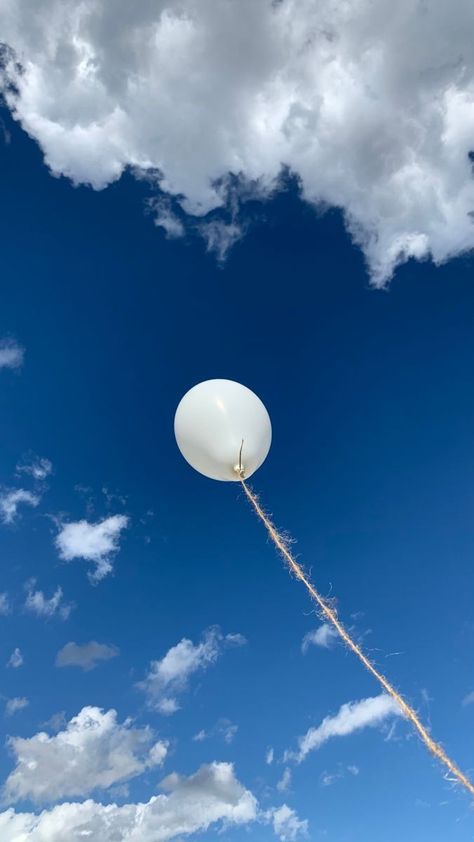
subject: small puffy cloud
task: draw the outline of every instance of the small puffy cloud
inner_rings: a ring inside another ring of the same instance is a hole
[[[201,767],[194,775],[183,777],[175,774],[168,776],[162,784],[165,791],[145,803],[113,804],[104,805],[90,800],[80,803],[65,803],[39,813],[16,813],[12,808],[0,814],[0,837],[3,842],[44,842],[62,842],[75,839],[94,840],[100,842],[168,842],[206,831],[218,824],[244,826],[258,818],[256,798],[236,778],[231,764],[215,762]]]
[[[41,498],[36,494],[24,489],[2,489],[0,492],[0,517],[4,524],[10,524],[14,522],[18,515],[18,509],[20,505],[25,504],[34,507],[38,506]]]
[[[95,523],[91,523],[84,519],[76,522],[64,523],[55,539],[55,544],[61,558],[66,561],[71,561],[75,559],[83,559],[96,565],[95,570],[88,575],[93,583],[97,583],[113,570],[112,557],[119,549],[120,535],[129,523],[129,518],[124,515],[113,515]]]
[[[310,728],[304,736],[299,739],[299,752],[295,755],[287,752],[286,757],[292,757],[300,762],[312,751],[317,750],[331,738],[345,736],[368,727],[375,727],[380,725],[388,718],[395,716],[402,716],[401,709],[391,697],[386,694],[381,694],[376,697],[371,697],[355,702],[343,704],[336,715],[326,717],[319,726]]]
[[[26,587],[27,594],[24,606],[26,611],[34,614],[39,617],[52,618],[50,617],[57,616],[64,620],[68,618],[71,612],[73,604],[63,602],[63,593],[62,589],[59,585],[52,596],[48,599],[41,590],[35,590],[36,581],[33,579],[26,583]]]
[[[196,672],[205,670],[216,662],[224,649],[229,646],[242,645],[245,641],[242,635],[231,634],[224,636],[218,628],[214,627],[207,630],[198,644],[194,644],[191,640],[184,638],[167,652],[161,660],[151,661],[148,673],[143,681],[139,682],[137,686],[145,692],[149,706],[166,715],[176,712],[179,708],[178,696],[182,694],[187,688],[190,677]]]
[[[279,808],[268,811],[266,815],[267,821],[271,821],[276,836],[283,842],[295,842],[295,840],[308,835],[308,821],[299,819],[295,811],[284,804]]]
[[[4,616],[8,615],[11,611],[9,596],[5,591],[0,594],[0,616]]]
[[[22,710],[28,706],[29,702],[27,698],[23,697],[17,697],[7,700],[6,704],[5,711],[6,716],[11,716],[17,712]]]
[[[466,706],[470,705],[474,703],[474,691],[472,691],[465,696],[462,702],[462,706]]]
[[[20,648],[16,647],[13,651],[7,663],[7,667],[18,668],[23,664],[24,660]]]
[[[36,456],[32,454],[23,459],[16,467],[16,473],[20,475],[23,474],[31,477],[36,481],[40,482],[45,480],[52,472],[53,468],[52,462],[49,459]]]
[[[22,366],[25,352],[23,347],[18,344],[15,340],[9,339],[0,339],[0,369],[18,369]]]
[[[281,779],[277,782],[276,787],[279,792],[286,792],[289,788],[291,784],[292,776],[291,771],[288,767],[285,768],[283,773]]]
[[[265,757],[265,761],[267,765],[272,765],[272,764],[274,760],[274,751],[273,747],[269,747],[267,750]]]
[[[48,802],[67,797],[82,796],[96,789],[106,789],[114,784],[128,780],[142,773],[147,769],[162,765],[167,753],[167,743],[155,741],[153,731],[147,727],[139,729],[133,727],[130,719],[121,724],[117,720],[117,713],[114,709],[104,712],[96,707],[84,707],[79,714],[68,722],[66,728],[51,736],[42,731],[30,738],[9,737],[8,744],[16,765],[6,780],[3,793],[6,800],[12,802],[28,798],[36,802]]]
[[[323,648],[330,648],[334,643],[337,638],[337,633],[331,625],[324,623],[316,629],[307,633],[304,637],[302,643],[302,651],[304,655],[312,644],[313,645]]]
[[[82,645],[72,642],[67,643],[57,654],[56,659],[56,666],[60,667],[73,666],[81,667],[84,671],[89,671],[95,668],[100,662],[109,660],[118,656],[119,652],[118,648],[112,645],[98,643],[95,641],[91,641]]]

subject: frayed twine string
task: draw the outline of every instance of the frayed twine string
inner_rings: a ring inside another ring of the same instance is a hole
[[[336,612],[317,591],[289,550],[288,541],[276,528],[261,506],[257,497],[246,483],[242,463],[242,446],[239,455],[239,463],[235,468],[245,493],[257,515],[263,523],[273,543],[286,562],[291,572],[303,583],[313,600],[317,603],[321,616],[325,618],[330,622],[349,649],[356,655],[363,665],[379,683],[385,691],[399,706],[403,714],[412,724],[427,748],[435,758],[445,765],[454,778],[474,796],[474,785],[449,757],[441,746],[433,740],[413,709],[378,670],[353,639],[337,616]]]

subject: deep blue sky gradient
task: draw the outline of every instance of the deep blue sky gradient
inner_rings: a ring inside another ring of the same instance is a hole
[[[184,240],[168,241],[143,209],[151,188],[128,175],[101,193],[50,176],[37,146],[3,113],[12,141],[0,149],[2,261],[0,336],[14,336],[27,350],[22,372],[0,372],[0,483],[12,485],[15,465],[26,450],[50,458],[56,468],[41,506],[0,533],[1,589],[13,595],[14,615],[1,618],[0,663],[19,645],[26,659],[22,670],[2,670],[2,696],[29,696],[30,708],[0,723],[5,732],[30,736],[57,710],[73,717],[85,703],[117,708],[121,719],[132,714],[174,742],[165,771],[193,772],[204,760],[233,760],[239,779],[269,805],[285,800],[310,822],[310,839],[332,842],[466,841],[474,838],[474,821],[468,797],[451,786],[404,723],[390,742],[376,729],[330,742],[295,769],[291,791],[282,797],[273,788],[284,767],[264,765],[265,749],[272,744],[278,758],[306,729],[351,700],[379,694],[379,687],[343,649],[300,651],[302,636],[318,624],[304,591],[287,574],[236,486],[212,482],[193,472],[180,457],[173,440],[172,419],[180,396],[197,381],[222,376],[243,382],[259,394],[271,414],[275,438],[268,460],[251,482],[278,523],[297,538],[297,550],[322,592],[336,596],[340,614],[363,640],[378,664],[413,703],[463,769],[474,771],[474,706],[462,706],[462,700],[474,687],[474,291],[472,258],[459,259],[437,269],[429,263],[404,265],[386,292],[371,290],[360,253],[352,246],[337,210],[321,216],[299,200],[295,184],[254,212],[260,219],[220,268],[192,232]],[[179,713],[168,719],[146,710],[134,683],[144,676],[148,664],[185,636],[195,640],[212,624],[248,637],[248,646],[225,653],[216,666],[194,681]],[[87,581],[85,562],[61,563],[54,549],[54,516],[84,517],[88,495],[94,499],[93,518],[124,511],[132,519],[115,562],[115,574],[94,588]],[[55,652],[68,641],[92,639],[119,645],[122,656],[90,673],[54,668]],[[68,622],[43,622],[22,612],[23,583],[33,575],[48,596],[59,583],[76,607]],[[240,726],[235,743],[192,742],[192,735],[224,716]],[[321,787],[321,773],[354,763],[361,773]],[[131,782],[131,797],[148,798],[156,786],[156,772]],[[1,749],[0,770],[4,777],[12,766],[6,749]],[[270,829],[256,827],[249,838],[273,839]],[[229,840],[249,839],[247,830],[225,832]],[[102,488],[127,498],[106,503]]]

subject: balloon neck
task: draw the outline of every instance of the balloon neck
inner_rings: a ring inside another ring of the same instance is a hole
[[[242,462],[242,454],[244,443],[244,439],[242,439],[240,448],[239,453],[239,459],[238,463],[234,466],[234,470],[238,475],[240,480],[245,480],[245,473],[244,468]]]

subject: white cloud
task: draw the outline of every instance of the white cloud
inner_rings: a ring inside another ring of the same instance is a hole
[[[336,715],[326,717],[319,726],[310,728],[304,736],[299,739],[299,752],[295,755],[287,751],[287,758],[293,757],[300,763],[309,752],[319,749],[325,742],[334,737],[346,736],[367,727],[374,727],[380,725],[388,718],[394,716],[402,716],[401,709],[391,697],[385,694],[381,694],[376,697],[370,697],[359,701],[343,704]]]
[[[265,761],[267,765],[272,765],[274,758],[274,751],[273,747],[269,747],[267,750],[265,757]]]
[[[4,368],[13,369],[18,369],[22,366],[24,358],[24,348],[19,345],[15,340],[9,339],[0,339],[0,369]],[[1,15],[1,8],[0,10],[0,17]]]
[[[32,813],[17,813],[11,809],[0,814],[0,836],[3,842],[53,842],[88,839],[103,842],[166,842],[173,839],[182,839],[194,833],[207,831],[211,826],[219,823],[244,825],[257,820],[257,803],[251,792],[243,787],[236,778],[231,763],[211,763],[187,778],[172,774],[161,784],[166,792],[152,797],[147,803],[132,803],[119,806],[115,804],[103,805],[90,800],[80,803],[66,803],[36,815]]]
[[[25,586],[27,593],[25,604],[25,610],[35,614],[39,617],[43,617],[50,618],[56,615],[65,621],[69,616],[73,607],[72,603],[63,603],[63,591],[59,585],[51,597],[47,599],[42,590],[34,590],[36,582],[33,578]]]
[[[22,710],[28,706],[29,702],[27,698],[23,697],[17,697],[7,700],[5,709],[5,713],[7,716],[11,716],[17,712]]]
[[[79,667],[86,671],[92,670],[102,661],[106,661],[118,656],[119,652],[117,647],[110,645],[97,643],[96,641],[89,641],[91,642],[81,645],[71,642],[67,643],[57,654],[56,659],[56,666],[60,667],[73,666]]]
[[[223,740],[226,744],[230,745],[233,741],[238,731],[238,726],[226,719],[221,719],[208,731],[202,729],[193,737],[193,741],[202,742],[208,739],[217,737]]]
[[[90,523],[84,520],[62,524],[61,529],[55,540],[56,547],[62,560],[69,561],[79,558],[93,562],[96,566],[94,571],[88,575],[92,582],[97,583],[113,570],[111,557],[119,550],[119,542],[122,530],[126,528],[129,522],[128,516],[122,515],[112,515],[96,523]]]
[[[18,513],[18,509],[21,504],[26,504],[34,507],[38,506],[40,499],[38,495],[23,489],[4,489],[0,491],[0,516],[4,524],[11,524],[17,517]]]
[[[302,643],[302,652],[305,654],[310,646],[313,645],[323,648],[330,648],[337,637],[337,633],[331,625],[324,623],[316,629],[305,634]]]
[[[293,842],[301,837],[306,837],[308,833],[308,824],[307,820],[300,820],[295,812],[285,804],[279,808],[271,810],[267,814],[267,818],[272,822],[274,832],[282,842]]]
[[[30,455],[17,465],[16,470],[16,474],[25,474],[30,476],[37,481],[43,481],[52,473],[53,467],[52,463],[49,459]]]
[[[0,616],[4,616],[8,615],[11,611],[10,600],[7,592],[2,592],[0,595]]]
[[[348,773],[354,777],[359,776],[359,769],[355,764],[344,766],[339,763],[338,769],[333,772],[324,771],[320,777],[320,784],[325,787],[332,785],[338,781],[343,779],[346,775]]]
[[[474,703],[474,691],[472,691],[465,696],[462,702],[462,706],[467,706],[473,703]]]
[[[162,228],[165,232],[168,238],[173,239],[182,237],[185,233],[185,229],[183,224],[176,214],[172,210],[170,201],[163,197],[151,199],[148,203],[149,210],[153,212],[155,226]]]
[[[29,798],[36,802],[49,802],[71,796],[82,796],[96,789],[105,789],[118,782],[125,781],[143,773],[146,769],[161,766],[167,754],[167,743],[154,741],[153,731],[147,727],[141,729],[133,728],[129,719],[122,724],[118,723],[116,711],[112,709],[106,712],[96,707],[84,707],[79,714],[68,722],[66,728],[52,737],[42,731],[30,738],[10,737],[7,742],[17,764],[6,780],[4,788],[4,798],[10,802]]]
[[[179,220],[172,207],[199,216],[226,205],[226,212],[204,221],[203,233],[219,252],[224,241],[238,236],[234,197],[270,196],[278,186],[283,165],[298,176],[304,199],[316,206],[342,208],[352,238],[363,248],[376,284],[384,283],[399,261],[430,256],[438,263],[474,247],[474,184],[469,157],[474,131],[474,54],[472,48],[472,9],[470,0],[413,4],[413,0],[337,3],[332,0],[243,0],[239,3],[208,0],[165,0],[159,3],[111,3],[106,0],[36,0],[18,5],[2,0],[0,7],[1,38],[15,51],[4,72],[6,97],[15,117],[41,146],[52,172],[99,189],[120,177],[126,166],[160,186],[168,203],[157,209],[157,222],[171,234],[179,233]]]
[[[20,648],[16,647],[13,651],[7,663],[7,667],[18,668],[23,664],[24,660]]]
[[[190,676],[199,671],[204,670],[217,661],[224,647],[231,645],[241,645],[245,644],[245,638],[241,635],[232,634],[224,636],[218,628],[211,628],[205,632],[202,639],[198,644],[194,644],[191,640],[184,638],[169,650],[161,660],[152,661],[146,678],[136,686],[145,691],[149,705],[164,714],[171,714],[180,708],[177,697],[186,690]]]
[[[291,784],[292,776],[291,770],[287,767],[285,768],[283,773],[281,779],[277,782],[276,787],[279,792],[286,792],[289,788]]]

